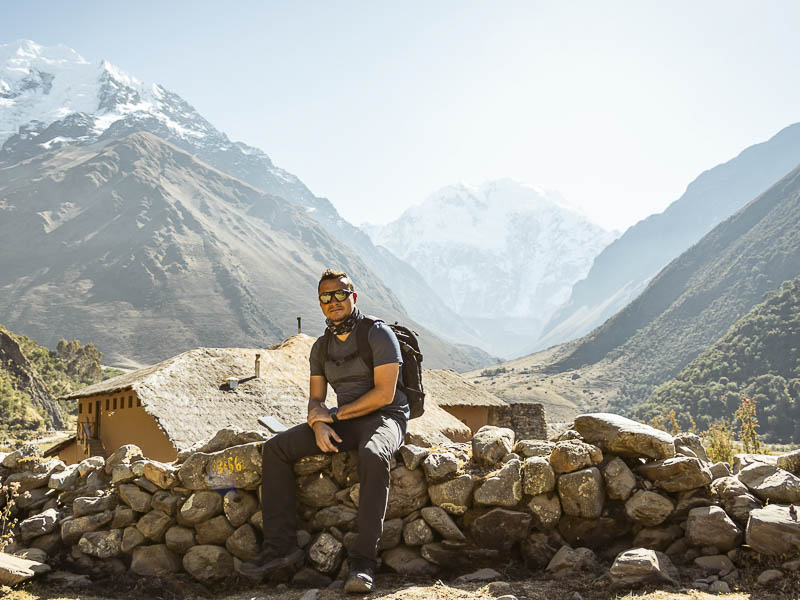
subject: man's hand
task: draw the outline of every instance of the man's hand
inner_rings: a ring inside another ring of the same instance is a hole
[[[310,406],[309,408],[307,420],[309,426],[313,428],[316,422],[332,423],[333,421],[328,409],[325,405],[320,404],[318,405]]]
[[[333,428],[321,421],[317,421],[313,427],[317,446],[324,452],[338,452],[338,449],[333,442],[334,439],[337,442],[341,443],[342,441]]]

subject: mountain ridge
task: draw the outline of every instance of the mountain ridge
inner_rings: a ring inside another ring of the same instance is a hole
[[[656,386],[668,380],[723,336],[733,324],[787,280],[795,278],[800,271],[800,168],[796,167],[776,183],[714,229],[660,271],[637,298],[585,337],[488,369],[467,373],[482,385],[491,386],[493,393],[506,400],[544,402],[549,413],[566,419],[582,411],[608,410],[631,414],[647,401]]]
[[[261,347],[296,333],[296,315],[303,318],[304,330],[321,333],[322,324],[314,291],[319,273],[332,263],[353,272],[363,309],[390,319],[399,319],[427,333],[404,314],[402,305],[349,248],[336,245],[322,227],[300,208],[279,197],[268,194],[207,165],[153,134],[140,132],[119,140],[108,140],[85,146],[60,148],[0,169],[0,194],[5,198],[0,233],[10,246],[23,251],[0,256],[0,312],[9,326],[53,346],[55,335],[87,339],[104,348],[111,361],[125,366],[125,361],[156,362],[191,347],[229,345]],[[426,353],[431,364],[466,366],[473,360],[464,348],[449,347],[431,335],[425,335]]]
[[[689,184],[683,195],[659,214],[650,215],[627,230],[596,257],[586,278],[576,283],[566,304],[560,308],[545,326],[541,338],[527,350],[534,351],[585,335],[623,308],[643,291],[651,279],[673,259],[696,243],[708,232],[770,187],[800,163],[800,122],[784,128],[766,141],[750,146],[728,161],[705,171]]]
[[[386,251],[376,249],[362,232],[345,221],[327,199],[315,196],[297,177],[275,166],[263,151],[238,142],[231,142],[224,133],[218,131],[189,104],[175,94],[158,85],[143,83],[105,61],[93,66],[69,48],[66,63],[29,55],[44,54],[51,50],[30,42],[25,48],[17,48],[16,68],[0,69],[0,85],[10,98],[13,81],[28,89],[14,92],[15,109],[0,108],[0,130],[8,133],[0,151],[0,166],[6,166],[72,145],[88,145],[122,138],[137,131],[148,131],[175,145],[200,160],[269,194],[282,197],[300,207],[337,240],[337,244],[352,247],[359,253],[366,268],[363,277],[372,278],[370,271],[391,284],[404,304],[408,305],[426,321],[445,322],[447,337],[451,340],[475,344],[480,342],[467,325],[446,307],[415,270]],[[69,86],[81,86],[85,96],[79,105],[55,97]],[[59,73],[48,73],[51,86],[21,84],[27,77],[40,82],[45,68],[56,71],[55,62],[67,75],[67,83],[62,82]],[[57,107],[54,113],[32,108],[38,101]],[[13,52],[0,45],[0,57]],[[16,133],[10,133],[10,120],[16,127]],[[477,350],[470,350],[475,357],[482,356]],[[477,360],[492,361],[489,356]]]

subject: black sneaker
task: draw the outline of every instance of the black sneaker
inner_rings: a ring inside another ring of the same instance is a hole
[[[368,593],[374,590],[374,570],[368,567],[352,568],[344,585],[344,590],[348,593]]]
[[[303,550],[297,547],[293,547],[283,553],[271,548],[261,551],[256,558],[251,561],[243,562],[240,568],[240,573],[247,578],[255,582],[260,582],[266,577],[274,573],[283,569],[298,569],[302,564],[305,555]]]

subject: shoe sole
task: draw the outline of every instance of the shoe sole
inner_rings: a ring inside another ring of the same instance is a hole
[[[348,593],[368,593],[374,590],[374,583],[365,581],[365,580],[358,578],[349,578],[344,585],[344,591]]]
[[[274,573],[283,569],[300,566],[304,557],[304,552],[299,549],[286,556],[277,558],[267,562],[263,565],[255,565],[249,566],[246,562],[240,569],[240,573],[252,581],[257,582]]]

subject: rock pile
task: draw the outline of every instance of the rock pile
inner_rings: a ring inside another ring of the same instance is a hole
[[[698,437],[687,433],[677,437],[612,414],[583,414],[558,441],[518,440],[510,429],[486,426],[469,443],[431,448],[403,446],[393,464],[385,527],[379,548],[383,567],[405,575],[427,575],[496,566],[514,553],[530,567],[561,576],[580,570],[599,573],[603,560],[612,565],[604,574],[612,585],[627,586],[651,581],[678,586],[681,577],[675,565],[687,565],[704,576],[693,579],[695,587],[722,592],[736,581],[740,545],[762,554],[775,555],[800,551],[800,523],[793,504],[800,504],[800,463],[795,452],[778,458],[739,454],[733,466],[709,461]],[[52,566],[60,571],[46,576],[64,578],[64,571],[89,575],[128,571],[148,577],[183,571],[205,584],[227,578],[259,551],[263,526],[260,509],[260,433],[223,430],[207,443],[168,465],[145,458],[135,445],[123,446],[106,459],[95,456],[75,465],[43,458],[34,445],[0,456],[0,484],[19,490],[11,512],[18,518],[13,540],[0,555],[0,583],[14,584]],[[311,456],[296,463],[299,523],[298,544],[306,550],[306,566],[294,575],[294,584],[321,587],[346,573],[346,549],[354,541],[359,493],[357,453]]]

